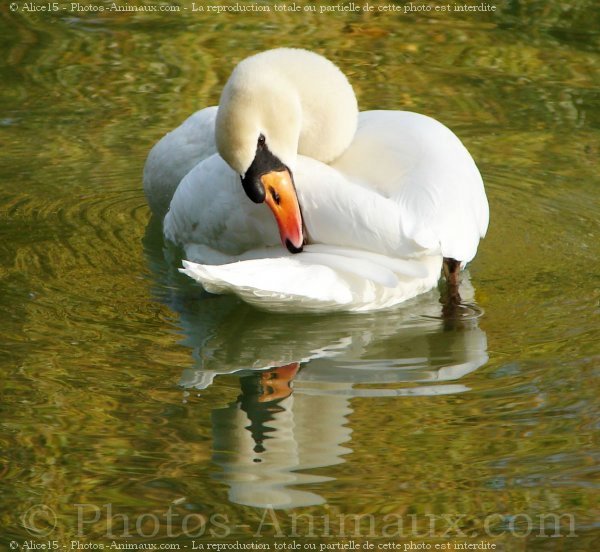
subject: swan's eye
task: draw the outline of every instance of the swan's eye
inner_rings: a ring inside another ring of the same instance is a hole
[[[265,144],[266,140],[263,134],[261,134],[258,139],[258,141],[257,143],[259,147],[263,147]]]
[[[270,187],[269,190],[274,201],[277,205],[279,205],[281,201],[280,195],[278,193],[273,187]]]

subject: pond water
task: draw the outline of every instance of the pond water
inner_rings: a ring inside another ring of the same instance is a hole
[[[56,539],[59,547],[116,542],[181,544],[217,542],[239,547],[256,543],[408,543],[425,548],[442,542],[495,544],[497,550],[598,550],[598,367],[600,355],[599,301],[600,13],[596,1],[509,1],[495,4],[498,10],[478,13],[280,12],[262,12],[207,14],[189,9],[171,13],[27,12],[22,2],[1,8],[0,207],[0,316],[1,320],[0,549]],[[181,257],[163,244],[159,221],[152,221],[142,192],[141,173],[147,152],[156,140],[201,106],[214,105],[234,64],[251,53],[280,45],[308,47],[327,56],[341,67],[355,87],[361,109],[406,109],[435,116],[459,134],[481,169],[490,202],[491,227],[462,285],[467,308],[462,318],[443,321],[437,289],[392,311],[364,315],[292,316],[265,314],[226,296],[210,296],[177,271]],[[286,394],[285,378],[295,375],[292,395]],[[389,526],[403,522],[403,534]]]

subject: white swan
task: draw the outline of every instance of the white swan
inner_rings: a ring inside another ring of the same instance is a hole
[[[144,188],[153,212],[164,218],[164,237],[183,246],[187,259],[182,270],[212,292],[232,292],[258,307],[291,311],[310,310],[362,311],[390,307],[436,286],[442,264],[453,288],[458,288],[458,268],[474,258],[480,237],[486,235],[489,213],[482,179],[472,158],[458,138],[442,124],[426,116],[404,111],[371,111],[358,113],[356,99],[348,80],[334,64],[315,53],[294,49],[274,49],[247,58],[236,67],[223,90],[219,106],[200,110],[156,144],[149,154],[144,171]]]

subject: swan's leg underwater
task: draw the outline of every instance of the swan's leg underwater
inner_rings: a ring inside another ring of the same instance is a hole
[[[443,257],[443,270],[447,285],[447,291],[443,302],[445,303],[446,307],[456,306],[462,301],[459,292],[459,278],[461,262],[452,258]]]

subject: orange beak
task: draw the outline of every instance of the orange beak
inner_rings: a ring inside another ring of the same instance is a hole
[[[289,170],[273,171],[263,175],[260,179],[265,191],[265,201],[273,213],[277,223],[282,243],[291,253],[298,253],[302,251],[304,241],[302,219],[300,208],[295,188]]]

